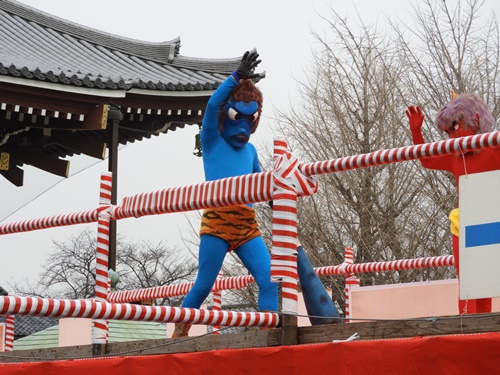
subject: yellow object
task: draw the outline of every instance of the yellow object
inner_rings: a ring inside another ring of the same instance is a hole
[[[10,154],[6,152],[1,152],[0,155],[0,170],[4,170],[7,171],[9,170],[10,158]]]
[[[109,105],[105,104],[104,103],[101,118],[101,129],[106,129],[107,127],[107,121],[108,117]]]
[[[451,93],[451,98],[452,100],[456,98],[457,94],[452,90]]]
[[[451,211],[449,216],[450,222],[450,229],[452,234],[458,237],[459,235],[459,209],[457,208]]]
[[[205,209],[203,212],[200,231],[200,235],[207,234],[224,239],[229,245],[228,251],[235,250],[243,244],[256,237],[261,236],[261,232],[258,227],[258,224],[255,218],[255,212],[253,208],[245,205],[235,205],[225,207]]]

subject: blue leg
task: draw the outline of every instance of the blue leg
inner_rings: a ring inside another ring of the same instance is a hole
[[[270,281],[270,254],[264,242],[261,237],[256,237],[242,245],[237,249],[235,251],[238,256],[254,278],[259,286],[259,290],[258,307],[260,311],[278,311],[278,284]]]
[[[210,235],[205,234],[201,236],[199,251],[199,268],[197,277],[192,289],[188,293],[183,302],[182,307],[199,308],[210,292],[219,273],[229,246],[227,242],[220,238]]]
[[[327,324],[333,324],[338,322],[338,312],[335,307],[333,302],[313,268],[302,246],[297,246],[298,253],[297,258],[299,279],[301,286],[303,296],[308,314],[314,316],[309,318],[312,325]],[[318,316],[326,318],[315,318]]]

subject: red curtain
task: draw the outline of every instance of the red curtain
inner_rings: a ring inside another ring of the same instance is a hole
[[[47,375],[132,374],[198,374],[203,375],[220,374],[282,374],[286,375],[301,374],[452,374],[487,374],[500,373],[500,333],[475,334],[426,337],[417,337],[405,339],[377,340],[291,346],[249,349],[229,349],[204,352],[148,356],[118,357],[98,359],[69,360],[33,363],[0,364],[0,375]]]

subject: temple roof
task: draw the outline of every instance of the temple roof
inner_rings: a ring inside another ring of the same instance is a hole
[[[187,91],[214,90],[228,74],[235,68],[240,58],[220,59],[192,58],[180,55],[180,37],[158,43],[135,40],[107,33],[59,18],[12,0],[0,0],[0,75],[100,89],[127,90],[134,88],[165,91]]]
[[[23,165],[28,164],[57,175],[67,177],[69,172],[69,160],[62,159],[81,154],[102,159],[113,138],[113,125],[118,127],[118,143],[123,144],[138,141],[201,122],[208,97],[237,66],[241,57],[219,59],[186,57],[180,54],[180,37],[161,42],[140,41],[89,28],[49,14],[12,0],[0,0],[0,174],[17,186],[23,186]]]

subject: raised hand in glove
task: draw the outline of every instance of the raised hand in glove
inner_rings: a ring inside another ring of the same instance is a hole
[[[406,114],[409,120],[410,129],[412,132],[415,131],[419,131],[421,128],[424,120],[424,116],[419,106],[409,106],[407,110],[406,109]]]
[[[248,79],[255,78],[260,75],[254,72],[255,68],[262,60],[258,60],[259,54],[255,51],[246,51],[243,56],[237,69],[233,74],[236,80],[243,79]]]

